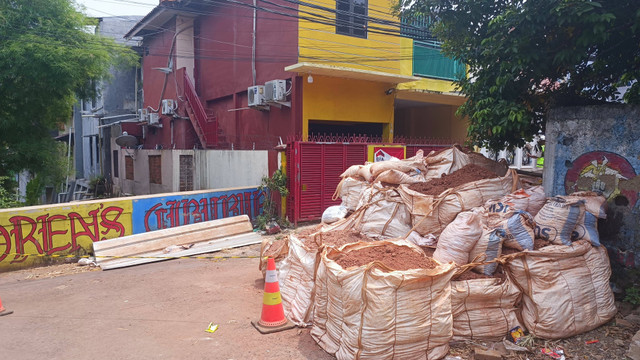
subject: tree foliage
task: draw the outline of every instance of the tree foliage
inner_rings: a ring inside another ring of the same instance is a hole
[[[637,80],[640,76],[640,3],[636,0],[612,0],[600,2],[581,0],[400,0],[397,9],[402,9],[404,16],[430,16],[434,23],[433,31],[443,43],[442,47],[445,54],[468,64],[469,76],[456,82],[460,90],[468,99],[458,112],[470,119],[469,136],[473,144],[498,149],[520,145],[544,128],[544,116],[548,109],[555,106],[581,105],[620,101],[619,87],[630,86],[624,96],[628,103],[640,103],[640,85]]]
[[[136,54],[108,38],[98,36],[90,31],[91,21],[73,7],[72,0],[1,0],[0,5],[0,85],[0,176],[14,174],[22,170],[28,170],[32,173],[40,175],[44,182],[60,176],[60,167],[52,165],[58,163],[62,152],[52,137],[52,132],[59,129],[70,120],[73,105],[78,98],[87,99],[96,96],[94,84],[100,80],[108,78],[110,67],[115,64],[134,61]]]

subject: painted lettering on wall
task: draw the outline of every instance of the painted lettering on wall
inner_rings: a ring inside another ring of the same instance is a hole
[[[637,175],[634,169],[627,159],[620,155],[611,152],[601,151],[595,151],[582,154],[572,162],[572,166],[567,172],[565,176],[565,190],[567,194],[579,191],[595,191],[603,194],[608,201],[616,201],[616,204],[622,204],[633,208],[638,200],[638,193],[640,190],[640,176]]]
[[[130,202],[117,202],[96,203],[62,207],[40,207],[35,210],[17,211],[1,211],[0,216],[0,263],[16,264],[25,262],[31,256],[28,254],[51,255],[57,253],[73,253],[83,247],[90,251],[92,242],[123,236],[130,234],[130,219],[131,207]]]
[[[245,214],[254,219],[262,210],[264,199],[263,193],[256,188],[242,189],[185,195],[140,199],[133,200],[133,233],[138,233],[168,228]]]

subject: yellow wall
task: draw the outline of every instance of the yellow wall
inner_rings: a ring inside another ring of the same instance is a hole
[[[39,206],[0,210],[0,271],[32,266],[50,260],[44,255],[85,254],[92,251],[92,242],[132,234],[132,200],[103,200],[61,205]]]
[[[337,34],[335,26],[314,23],[304,19],[299,19],[299,62],[307,62],[384,72],[393,74],[409,76],[413,76],[413,39],[404,37],[379,34],[369,31],[366,39],[352,36]],[[451,92],[455,90],[451,81],[425,78],[421,80],[398,85],[398,89],[410,89],[427,90],[439,92]],[[391,3],[387,0],[369,0],[369,16],[391,21],[397,22],[400,20],[391,14]],[[323,15],[331,19],[335,19],[335,14],[317,9],[307,7],[300,5],[300,11],[309,11]],[[311,0],[310,3],[333,9],[337,8],[335,0]],[[399,27],[395,26],[386,28],[392,31],[399,31]],[[381,24],[369,23],[370,26],[383,27]],[[326,21],[332,20],[318,19]],[[303,13],[301,15],[309,16]]]
[[[321,24],[299,19],[299,62],[315,62],[340,66],[344,66],[367,70],[387,72],[400,75],[400,49],[402,45],[401,37],[373,33],[368,30],[367,39],[337,34],[335,26]],[[369,0],[369,16],[397,22],[397,17],[392,16],[390,8],[391,3],[387,0]],[[300,5],[301,16],[311,16],[301,11],[308,11],[328,17],[330,19],[316,18],[321,21],[334,22],[336,14]],[[332,9],[336,8],[336,0],[310,0],[309,3]],[[369,26],[383,27],[383,25],[370,23]],[[399,28],[386,27],[392,31]]]
[[[309,120],[338,121],[385,123],[385,141],[389,141],[393,133],[392,127],[393,119],[394,97],[385,93],[391,86],[388,84],[369,81],[320,76],[313,76],[313,83],[304,82],[303,95],[303,134],[308,135]]]

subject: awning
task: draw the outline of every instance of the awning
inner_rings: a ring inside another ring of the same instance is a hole
[[[405,100],[414,102],[431,103],[446,105],[460,106],[466,101],[466,97],[457,93],[444,93],[424,90],[406,89],[397,89],[395,99],[398,100]]]
[[[303,62],[285,67],[284,71],[295,72],[302,74],[318,75],[345,78],[381,82],[392,84],[396,84],[420,80],[419,77],[400,75],[382,72],[365,70],[338,66],[337,66]]]

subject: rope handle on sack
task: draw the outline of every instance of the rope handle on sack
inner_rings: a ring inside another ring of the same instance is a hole
[[[499,257],[495,259],[488,261],[484,261],[486,258],[486,254],[479,254],[473,259],[471,263],[460,266],[458,266],[458,269],[454,274],[455,277],[459,276],[463,274],[469,270],[477,266],[488,265],[494,263],[498,263],[503,265],[515,258],[526,256],[526,252],[519,252],[514,254],[504,255]]]
[[[449,189],[444,192],[440,194],[440,198],[433,204],[431,209],[428,213],[424,215],[422,219],[414,225],[404,237],[405,238],[406,238],[418,227],[423,223],[426,218],[430,216],[433,212],[447,196],[451,193],[453,189]]]
[[[334,190],[334,194],[332,196],[332,201],[336,201],[340,196],[340,194],[342,190],[343,183],[346,181],[347,177],[343,177],[337,186],[335,192]]]

